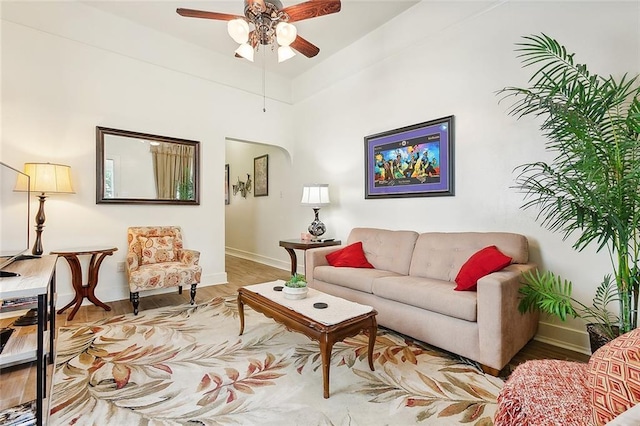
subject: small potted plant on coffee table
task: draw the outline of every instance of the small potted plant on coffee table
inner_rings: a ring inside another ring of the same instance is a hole
[[[284,297],[288,299],[302,299],[306,297],[308,291],[306,279],[304,275],[299,274],[295,273],[289,280],[285,282],[283,289]]]

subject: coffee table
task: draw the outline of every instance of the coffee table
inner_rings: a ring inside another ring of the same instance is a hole
[[[299,332],[310,338],[319,342],[322,362],[323,380],[323,398],[329,398],[329,372],[332,348],[334,344],[363,331],[368,332],[368,361],[370,369],[374,372],[373,357],[373,352],[377,331],[376,312],[372,307],[352,302],[311,289],[305,299],[295,300],[285,299],[283,292],[274,290],[274,287],[285,285],[283,280],[265,283],[239,288],[237,299],[240,321],[240,336],[244,331],[244,304],[284,325],[288,330]],[[327,309],[317,309],[312,306],[316,303],[327,303]]]

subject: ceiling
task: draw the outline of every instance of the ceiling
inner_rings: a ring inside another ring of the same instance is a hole
[[[354,42],[420,1],[418,0],[391,0],[387,1],[343,0],[341,12],[295,23],[300,35],[320,48],[320,52],[315,58],[307,58],[300,54],[285,62],[278,64],[276,53],[268,49],[264,59],[264,67],[271,72],[292,79],[305,72],[333,54]],[[90,0],[82,3],[194,44],[232,58],[237,45],[227,33],[227,22],[214,20],[182,17],[176,13],[176,8],[186,8],[242,15],[244,11],[244,0],[222,1],[213,0],[179,1],[150,0],[132,1],[112,1]],[[262,54],[256,55],[254,66],[263,68]],[[285,7],[300,3],[304,1],[281,0]],[[235,59],[241,62],[245,59]]]

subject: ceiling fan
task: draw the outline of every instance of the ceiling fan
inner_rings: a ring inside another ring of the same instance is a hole
[[[340,0],[311,0],[284,8],[280,0],[244,0],[244,16],[180,8],[176,10],[180,16],[228,21],[228,34],[241,46],[235,51],[237,56],[253,61],[253,53],[258,45],[278,45],[278,61],[282,62],[294,56],[293,49],[310,58],[316,56],[319,52],[319,48],[297,34],[297,29],[291,23],[338,12],[342,9]]]

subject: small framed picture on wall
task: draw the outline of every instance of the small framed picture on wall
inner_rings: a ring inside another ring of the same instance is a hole
[[[255,181],[254,186],[254,196],[257,197],[264,196],[268,196],[268,154],[267,154],[254,158],[254,177]]]

